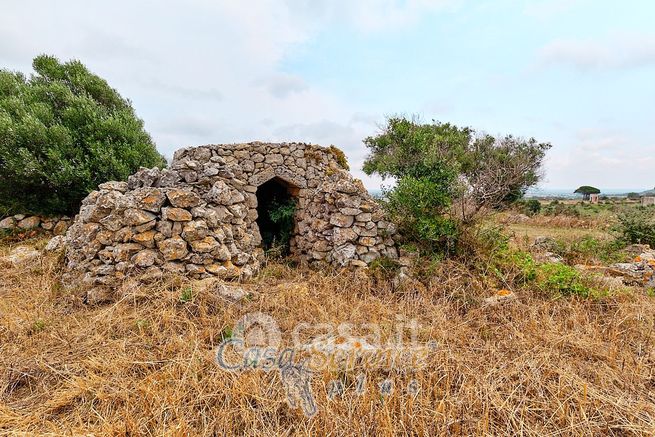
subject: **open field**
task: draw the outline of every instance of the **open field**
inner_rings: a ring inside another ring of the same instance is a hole
[[[392,291],[389,282],[363,272],[320,272],[271,263],[255,281],[244,285],[248,298],[235,302],[176,277],[150,286],[133,287],[126,283],[109,302],[85,306],[80,293],[63,291],[58,281],[60,265],[56,255],[49,255],[32,267],[0,270],[0,368],[0,433],[34,435],[389,435],[652,435],[655,431],[655,300],[642,289],[627,288],[604,298],[553,297],[545,292],[515,288],[516,300],[497,306],[485,305],[483,300],[496,292],[483,277],[452,261],[440,263],[428,284]],[[294,327],[301,323],[353,324],[354,335],[363,335],[362,324],[376,322],[385,336],[393,333],[400,320],[418,319],[418,343],[437,342],[420,369],[405,368],[375,369],[325,369],[312,374],[311,386],[318,411],[312,419],[288,405],[279,372],[256,370],[230,373],[216,366],[214,351],[238,319],[254,311],[270,315],[280,326],[283,344],[290,344]],[[343,396],[328,399],[328,387],[332,379],[344,383]],[[382,395],[377,385],[388,378],[395,389],[388,395]],[[362,371],[366,376],[365,392],[356,394],[356,378]],[[30,240],[26,244],[43,246],[44,240]],[[419,392],[406,390],[412,379]],[[4,255],[10,248],[5,241],[0,251]]]
[[[557,239],[573,239],[587,237],[591,237],[603,240],[610,238],[607,231],[595,229],[573,228],[533,224],[509,224],[506,229],[516,238],[521,239],[526,238],[531,241],[538,237],[542,236],[551,237]]]
[[[504,225],[506,230],[516,238],[526,238],[530,240],[542,236],[565,240],[570,240],[588,237],[604,241],[608,241],[617,236],[613,229],[617,222],[618,215],[624,212],[628,212],[638,207],[638,203],[630,201],[618,201],[596,204],[584,203],[577,200],[559,200],[555,202],[549,202],[541,200],[541,212],[532,216],[521,215],[515,212],[500,214],[497,220]]]

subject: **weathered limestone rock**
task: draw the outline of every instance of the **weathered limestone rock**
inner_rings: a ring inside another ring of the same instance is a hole
[[[129,261],[132,255],[140,251],[144,247],[140,245],[135,243],[123,243],[115,246],[113,250],[113,259],[116,261]]]
[[[37,216],[30,216],[32,217],[27,217],[23,219],[18,222],[17,226],[22,229],[34,229],[38,227],[41,221],[41,219]]]
[[[342,168],[332,150],[309,144],[255,144],[211,145],[178,150],[169,169],[141,169],[125,182],[106,182],[83,200],[80,211],[66,233],[66,282],[74,283],[82,278],[84,283],[110,286],[136,272],[144,280],[156,280],[166,273],[184,274],[198,278],[243,279],[252,276],[258,269],[263,258],[259,225],[260,215],[257,209],[261,186],[274,178],[296,201],[295,226],[291,241],[291,256],[312,263],[362,267],[382,256],[397,257],[394,226],[385,220],[381,209],[366,191],[363,185]],[[47,226],[61,233],[71,222],[50,220]],[[13,217],[0,223],[10,225],[26,218]]]
[[[579,270],[589,272],[599,273],[610,277],[619,279],[624,285],[635,286],[642,286],[648,288],[655,288],[655,250],[650,249],[649,245],[631,245],[626,248],[625,252],[631,254],[639,253],[639,255],[635,256],[632,262],[622,263],[615,263],[608,266],[596,266],[580,265],[574,266]]]
[[[131,260],[136,266],[141,267],[149,267],[153,265],[158,258],[158,254],[156,251],[149,249],[144,250],[140,251],[133,256]]]
[[[128,186],[127,182],[109,181],[111,182],[106,182],[99,185],[98,188],[101,190],[114,190],[123,193],[127,192]]]
[[[0,221],[0,229],[12,229],[14,228],[16,224],[16,220],[12,217],[7,217]]]
[[[11,250],[10,254],[4,257],[0,258],[1,263],[8,264],[14,267],[27,266],[35,263],[40,259],[41,253],[37,250],[33,248],[25,246],[20,246]]]
[[[207,253],[212,251],[218,248],[220,244],[212,236],[208,236],[200,240],[190,242],[191,248],[192,246],[193,251],[200,253]]]
[[[136,243],[140,244],[146,247],[151,248],[155,246],[155,239],[156,231],[152,230],[148,230],[143,232],[132,235],[132,241]]]
[[[65,248],[65,240],[64,236],[60,235],[54,237],[50,239],[44,249],[47,252],[55,252],[61,250]]]
[[[64,235],[67,231],[71,223],[67,220],[60,220],[54,227],[52,232],[56,235]]]
[[[163,212],[162,216],[163,220],[168,220],[176,222],[182,222],[191,221],[193,217],[191,213],[186,210],[181,208],[167,207],[168,208],[163,208]]]
[[[240,286],[225,283],[215,277],[210,278],[205,278],[194,283],[194,287],[200,290],[206,291],[217,294],[219,296],[229,301],[236,302],[244,299],[249,294],[245,289]],[[224,270],[228,270],[225,267],[221,266]]]
[[[133,208],[125,210],[124,214],[125,224],[127,225],[134,226],[141,225],[145,223],[149,222],[155,219],[156,217],[153,213],[138,209]]]
[[[333,215],[332,215],[330,219],[330,224],[344,228],[348,228],[352,225],[354,221],[354,217],[350,215],[346,215],[341,213],[337,213]]]
[[[143,188],[132,191],[132,195],[136,201],[136,206],[141,209],[152,212],[159,212],[166,200],[166,196],[159,188]]]
[[[187,208],[194,207],[199,205],[201,201],[200,197],[192,191],[187,189],[171,189],[166,194],[172,206],[179,208]]]
[[[165,260],[169,261],[181,259],[188,254],[187,243],[185,240],[178,236],[173,237],[159,242],[157,245]]]
[[[204,239],[210,232],[205,222],[200,220],[196,220],[185,223],[181,236],[187,241],[191,242],[194,241]]]

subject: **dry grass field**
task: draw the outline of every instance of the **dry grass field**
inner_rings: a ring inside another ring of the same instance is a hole
[[[108,303],[83,304],[81,292],[64,291],[58,281],[61,265],[56,255],[49,255],[30,268],[1,267],[0,278],[0,435],[538,435],[654,435],[655,427],[655,300],[640,289],[628,289],[600,298],[559,297],[531,289],[514,288],[517,299],[501,305],[485,305],[484,299],[497,292],[487,281],[456,262],[439,263],[427,284],[393,291],[388,281],[366,272],[320,272],[271,263],[256,280],[242,286],[250,293],[238,303],[178,278],[138,288],[126,283]],[[400,365],[384,369],[324,369],[311,374],[311,387],[318,411],[312,418],[288,404],[279,371],[247,370],[233,374],[220,368],[214,360],[215,350],[239,318],[254,311],[268,314],[278,322],[284,344],[290,344],[293,329],[300,323],[352,324],[356,335],[366,323],[378,323],[384,335],[391,335],[400,320],[417,319],[419,343],[436,342],[420,369]],[[342,396],[328,397],[329,383],[334,380],[344,383]],[[362,371],[366,378],[364,393],[356,391],[356,378]],[[378,386],[384,380],[392,381],[393,391],[384,395]],[[30,240],[21,244],[43,246],[44,240]],[[7,253],[11,244],[3,243],[0,255]],[[411,381],[419,391],[407,389]]]

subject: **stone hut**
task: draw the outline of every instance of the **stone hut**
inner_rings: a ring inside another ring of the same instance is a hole
[[[364,266],[381,256],[398,257],[394,241],[395,229],[384,217],[377,203],[370,196],[361,182],[349,174],[344,154],[337,148],[298,143],[273,144],[254,142],[246,144],[210,145],[177,150],[169,169],[141,169],[125,182],[106,182],[86,197],[66,236],[66,281],[94,285],[111,285],[130,275],[138,274],[145,279],[156,279],[166,272],[176,272],[199,278],[214,276],[227,279],[248,278],[258,270],[264,254],[263,235],[276,234],[275,226],[268,218],[272,200],[293,199],[295,203],[289,253],[300,262],[338,266]]]
[[[655,205],[655,196],[642,196],[641,199],[641,204],[642,206],[646,206]]]

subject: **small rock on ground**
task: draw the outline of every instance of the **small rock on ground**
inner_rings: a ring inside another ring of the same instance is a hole
[[[22,266],[31,264],[39,260],[41,253],[37,250],[33,248],[25,246],[20,246],[13,249],[10,254],[0,259],[3,263],[8,264],[14,267]]]
[[[46,246],[45,247],[45,251],[48,252],[55,252],[61,250],[63,250],[65,246],[65,237],[62,235],[58,235],[49,240]]]

